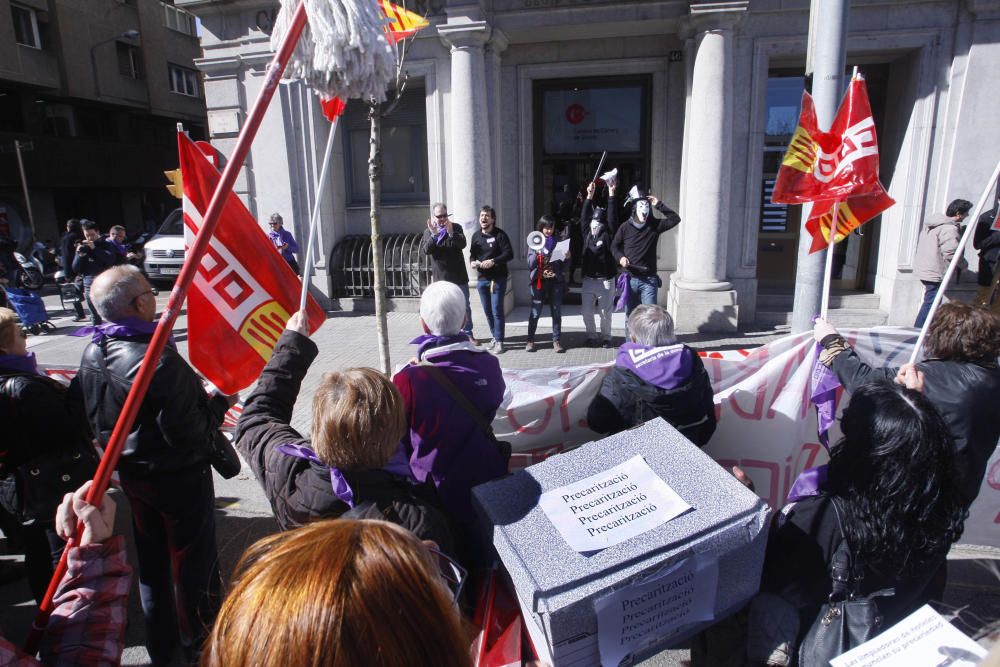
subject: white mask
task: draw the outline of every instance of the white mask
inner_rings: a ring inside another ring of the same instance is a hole
[[[602,225],[600,221],[596,220],[592,220],[590,223],[590,228],[591,232],[594,236],[598,235],[601,229]]]
[[[641,223],[645,223],[649,217],[650,211],[650,204],[648,200],[643,199],[636,202],[635,207],[635,218]]]

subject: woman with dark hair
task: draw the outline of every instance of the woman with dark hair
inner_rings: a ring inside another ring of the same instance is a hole
[[[543,234],[544,242],[540,249],[529,248],[527,258],[529,269],[531,304],[528,327],[528,336],[525,352],[536,352],[535,339],[538,321],[541,317],[543,304],[548,299],[552,323],[552,332],[553,350],[557,353],[564,353],[566,348],[560,343],[561,329],[561,309],[565,287],[565,278],[563,273],[564,259],[551,260],[557,241],[555,234],[555,220],[546,214],[539,219],[536,229]]]
[[[464,570],[398,526],[380,521],[327,520],[261,539],[247,550],[237,567],[237,575],[202,654],[201,667],[234,667],[256,665],[280,665],[291,667],[377,665],[381,667],[405,667],[470,666],[469,644],[463,633],[455,600],[464,579]]]
[[[797,639],[800,643],[831,593],[830,561],[844,539],[850,549],[859,596],[894,588],[895,594],[875,598],[886,629],[922,605],[926,586],[944,561],[951,544],[960,537],[967,512],[955,481],[951,438],[946,425],[929,400],[917,392],[889,382],[877,382],[857,388],[840,421],[844,438],[832,447],[827,477],[820,494],[783,507],[770,534],[760,591],[777,595],[799,612]],[[751,612],[751,640],[757,638]]]
[[[971,505],[979,492],[988,462],[1000,438],[1000,411],[995,408],[996,397],[1000,395],[1000,369],[996,363],[1000,351],[1000,317],[984,308],[952,301],[939,307],[929,327],[925,343],[926,359],[915,366],[923,377],[923,393],[943,416],[954,440],[954,456],[960,491],[967,505]],[[831,324],[821,319],[816,321],[814,337],[824,348],[819,360],[834,371],[843,386],[851,392],[864,383],[897,377],[903,369],[892,367],[875,368],[863,361]]]

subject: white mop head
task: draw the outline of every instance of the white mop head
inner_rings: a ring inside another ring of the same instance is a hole
[[[387,88],[396,75],[396,63],[394,51],[385,38],[384,28],[387,19],[374,0],[301,0],[305,4],[308,22],[285,71],[285,78],[303,80],[318,94],[326,98],[339,97],[344,100],[353,98],[385,100]],[[281,10],[275,23],[271,38],[272,49],[277,50],[289,26],[290,20],[299,0],[281,0]]]

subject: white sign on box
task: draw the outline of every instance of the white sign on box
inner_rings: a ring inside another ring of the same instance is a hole
[[[874,638],[830,661],[831,667],[936,667],[940,665],[951,665],[955,667],[972,667],[987,655],[987,651],[952,625],[929,606],[925,605],[912,614]]]
[[[542,494],[539,505],[569,545],[577,552],[586,553],[598,551],[620,543],[663,524],[688,510],[690,506],[653,471],[640,455],[608,470]]]
[[[625,656],[655,644],[691,623],[712,620],[718,577],[718,560],[711,555],[698,554],[648,578],[619,589],[596,601],[599,646],[602,667],[616,667]]]

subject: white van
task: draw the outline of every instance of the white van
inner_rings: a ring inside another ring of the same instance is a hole
[[[182,209],[178,208],[172,211],[166,218],[157,232],[144,246],[145,257],[144,262],[145,271],[151,281],[173,281],[180,272],[185,256],[184,227]]]

